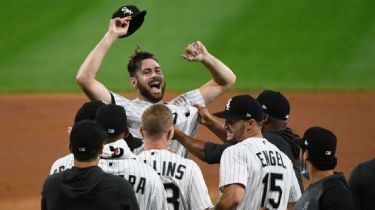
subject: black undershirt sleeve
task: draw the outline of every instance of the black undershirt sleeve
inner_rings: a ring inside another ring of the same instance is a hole
[[[205,162],[206,162],[210,164],[220,163],[220,159],[224,150],[228,147],[233,145],[235,143],[230,143],[218,144],[210,142],[206,143],[204,148],[205,158]]]

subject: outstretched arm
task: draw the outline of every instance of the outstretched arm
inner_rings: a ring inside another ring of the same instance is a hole
[[[96,75],[103,61],[103,60],[109,49],[119,36],[121,36],[127,33],[128,28],[131,17],[126,17],[124,18],[116,18],[111,20],[108,31],[88,56],[80,67],[76,76],[76,80],[78,84],[88,97],[92,100],[100,100],[106,103],[111,103],[111,96],[109,91],[103,84],[96,80]]]
[[[227,90],[235,83],[236,77],[232,70],[228,67],[222,62],[218,59],[209,53],[203,44],[199,41],[193,43],[188,45],[183,56],[186,60],[191,61],[198,61],[202,63],[210,72],[212,79],[199,88],[200,91],[204,99],[206,104],[208,104],[214,100],[223,93]]]
[[[200,117],[200,123],[208,128],[218,137],[224,142],[226,142],[226,131],[224,127],[224,124],[213,116],[208,110],[207,107],[203,107],[198,105],[193,105],[198,109],[198,113]]]
[[[205,161],[205,156],[204,149],[205,145],[207,142],[202,140],[196,139],[193,138],[185,134],[181,131],[179,129],[175,128],[174,131],[174,139],[177,139],[187,150],[200,159],[200,160]]]

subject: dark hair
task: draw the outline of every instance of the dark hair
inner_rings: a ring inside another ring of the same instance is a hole
[[[139,48],[141,47],[137,47],[134,52],[134,54],[129,57],[129,61],[127,67],[130,77],[133,77],[136,71],[140,69],[141,65],[141,62],[145,59],[153,59],[158,62],[155,56],[151,53],[146,51],[143,51]]]

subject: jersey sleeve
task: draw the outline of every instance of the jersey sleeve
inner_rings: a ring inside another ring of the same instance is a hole
[[[189,188],[191,193],[190,194],[190,199],[188,203],[190,204],[190,209],[195,210],[199,210],[213,207],[213,205],[210,198],[207,187],[205,182],[201,171],[198,165],[194,162],[193,164],[192,175]]]
[[[168,103],[176,105],[193,105],[195,104],[201,106],[205,106],[205,102],[199,90],[200,89],[195,89],[188,92],[182,94],[175,98],[169,102]]]
[[[73,167],[74,163],[74,158],[73,154],[70,154],[66,156],[59,159],[55,161],[51,167],[50,171],[50,175],[55,174],[53,173],[58,173],[67,169],[69,169]]]
[[[219,186],[220,190],[222,190],[224,186],[231,184],[242,184],[245,188],[247,184],[247,178],[249,175],[248,168],[243,152],[232,146],[225,150],[221,158],[220,165],[220,171]]]
[[[118,94],[111,91],[110,91],[112,102],[112,104],[121,105],[119,106],[123,106],[127,107],[126,106],[129,101],[130,100],[126,98],[121,95]]]
[[[225,149],[234,144],[229,143],[219,144],[218,144],[210,142],[209,142],[205,144],[204,149],[205,160],[204,161],[210,164],[220,163],[221,156]]]
[[[301,191],[299,183],[294,171],[295,170],[291,170],[291,186],[289,195],[288,202],[296,202],[300,199],[301,195]],[[291,163],[290,165],[292,165]]]

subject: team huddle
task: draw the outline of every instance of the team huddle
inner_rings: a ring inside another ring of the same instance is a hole
[[[108,30],[80,67],[75,78],[78,84],[91,101],[83,104],[77,112],[70,134],[69,145],[70,153],[54,162],[42,191],[42,209],[175,209],[255,209],[353,209],[354,202],[342,173],[333,173],[336,163],[336,137],[330,130],[319,127],[310,127],[301,138],[287,127],[289,116],[290,106],[286,97],[277,91],[265,90],[255,98],[249,95],[238,95],[229,99],[222,112],[210,113],[206,107],[231,87],[235,83],[236,77],[232,70],[208,51],[202,42],[196,41],[186,47],[183,57],[187,61],[203,63],[213,78],[200,87],[182,94],[167,102],[162,102],[166,85],[162,69],[157,59],[152,53],[137,48],[127,64],[131,84],[137,91],[137,99],[129,99],[110,90],[96,79],[96,75],[109,49],[116,40],[133,34],[142,24],[146,13],[133,6],[123,6],[113,14]],[[219,163],[220,168],[218,188],[221,193],[219,200],[213,204],[200,168],[194,161],[187,158],[189,153],[210,164]],[[224,143],[218,144],[205,140],[195,138],[199,123],[210,129]],[[314,180],[304,193],[302,175]],[[324,178],[316,179],[323,174]]]

